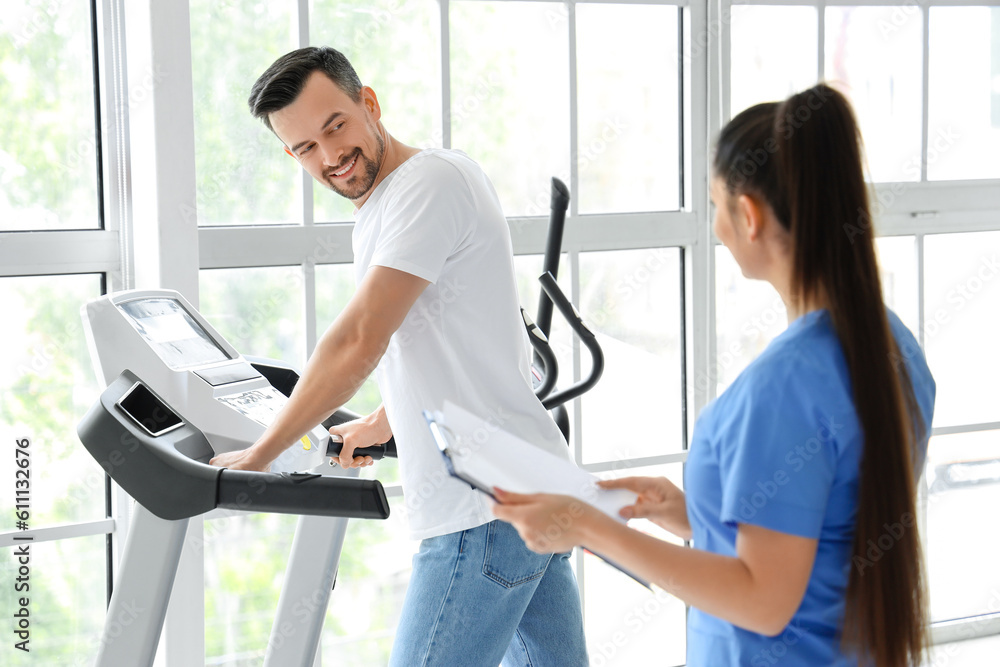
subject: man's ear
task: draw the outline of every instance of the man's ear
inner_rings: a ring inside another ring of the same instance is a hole
[[[374,121],[379,121],[381,116],[381,109],[376,95],[374,90],[367,86],[361,88],[361,102],[367,111],[371,114]]]
[[[761,204],[754,196],[747,194],[741,194],[737,200],[737,209],[740,213],[738,222],[746,234],[746,239],[750,242],[756,241],[763,229],[764,222],[764,212]]]

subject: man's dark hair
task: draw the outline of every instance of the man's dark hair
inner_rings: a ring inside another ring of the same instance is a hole
[[[253,116],[262,120],[265,125],[273,131],[268,114],[284,108],[293,102],[301,92],[308,78],[313,72],[322,71],[342,90],[357,103],[361,98],[362,84],[354,68],[343,54],[334,48],[325,47],[305,47],[286,54],[277,59],[254,83],[247,103]]]

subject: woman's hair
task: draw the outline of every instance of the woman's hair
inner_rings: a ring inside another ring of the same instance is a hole
[[[783,227],[790,233],[793,256],[792,295],[802,303],[824,298],[846,359],[855,405],[864,440],[852,561],[847,589],[843,641],[846,648],[873,660],[876,667],[919,664],[927,641],[926,599],[920,541],[916,527],[914,466],[917,440],[924,438],[924,427],[905,365],[889,326],[876,260],[867,191],[863,173],[860,132],[848,101],[838,92],[823,83],[779,103],[760,104],[740,113],[720,132],[713,167],[715,177],[723,179],[729,199],[746,193],[768,204]],[[881,556],[870,558],[872,545],[876,545]]]

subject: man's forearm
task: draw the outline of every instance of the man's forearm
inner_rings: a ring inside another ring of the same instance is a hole
[[[392,336],[402,323],[414,303],[429,283],[425,280],[399,270],[373,265],[367,272],[358,289],[345,308],[319,341],[286,405],[251,450],[254,463],[266,465],[351,398],[375,369],[386,350]]]
[[[254,446],[255,453],[260,459],[269,463],[350,399],[358,390],[377,365],[385,351],[387,342],[362,335],[338,319],[319,341],[286,405]]]

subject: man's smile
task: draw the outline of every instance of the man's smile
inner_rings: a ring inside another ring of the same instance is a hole
[[[359,152],[356,152],[349,162],[345,166],[338,170],[328,172],[328,175],[334,178],[342,178],[350,174],[353,170],[359,156]]]

